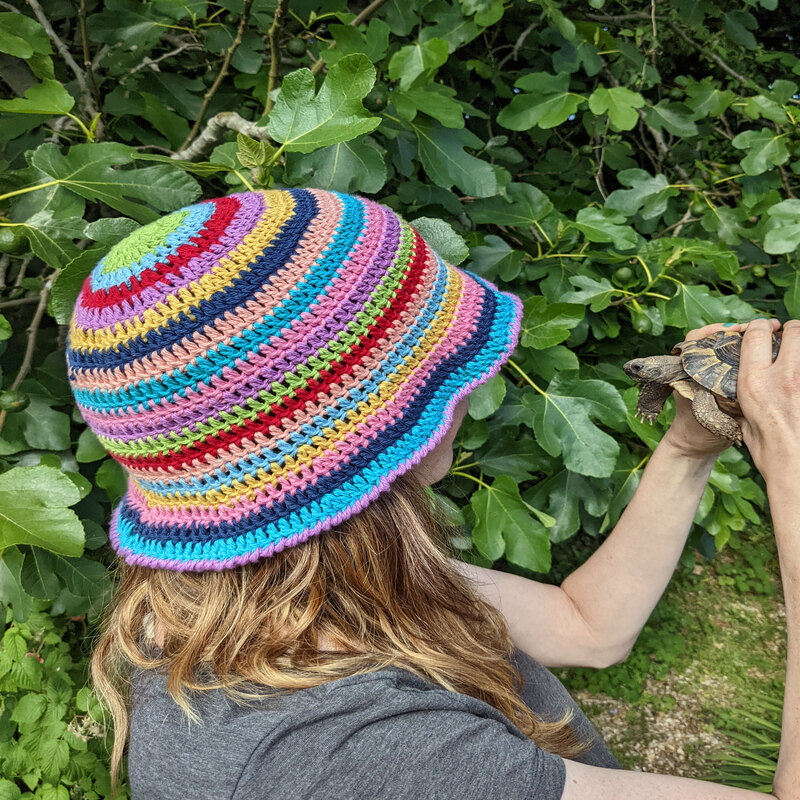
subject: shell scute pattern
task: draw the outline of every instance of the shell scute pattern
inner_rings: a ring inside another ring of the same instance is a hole
[[[128,472],[128,491],[112,513],[111,546],[130,563],[176,570],[224,569],[276,553],[323,531],[360,510],[441,440],[459,398],[494,375],[517,345],[522,302],[474,274],[444,263],[411,227],[387,207],[363,198],[318,190],[272,190],[233,195],[182,209],[124,244],[84,283],[70,327],[67,356],[70,381],[83,416],[112,455]],[[188,223],[206,219],[197,230]]]

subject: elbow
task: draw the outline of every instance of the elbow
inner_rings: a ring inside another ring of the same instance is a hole
[[[588,665],[596,669],[605,669],[618,664],[624,663],[630,655],[634,645],[626,646],[623,648],[607,648],[597,651],[593,654],[592,663]]]

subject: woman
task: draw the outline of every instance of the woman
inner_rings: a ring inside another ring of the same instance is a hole
[[[612,534],[589,560],[557,587],[461,563],[447,554],[447,529],[425,488],[445,476],[470,391],[496,374],[517,345],[521,300],[473,274],[446,264],[390,209],[362,198],[315,189],[245,193],[189,206],[135,232],[115,246],[88,277],[76,304],[68,345],[69,375],[80,411],[109,451],[129,471],[129,490],[111,517],[110,536],[121,578],[91,659],[92,680],[114,716],[113,776],[117,774],[130,726],[129,769],[133,798],[544,798],[754,798],[762,795],[679,778],[623,771],[546,665],[606,666],[624,660],[674,570],[712,465],[725,444],[696,424],[682,398],[674,422],[651,458],[636,493]],[[800,323],[787,324],[781,354],[772,366],[769,345],[772,323],[762,320],[747,326],[742,357],[741,397],[745,440],[768,482],[786,586],[790,657],[784,739],[775,787],[780,800],[800,797],[800,671],[796,670],[798,546],[789,533],[800,517],[793,491],[800,376]]]

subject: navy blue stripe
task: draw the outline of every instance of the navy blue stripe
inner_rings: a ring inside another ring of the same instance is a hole
[[[474,334],[462,348],[437,365],[424,387],[405,411],[403,418],[390,425],[367,447],[361,451],[332,475],[320,477],[316,484],[285,498],[283,502],[251,514],[235,522],[225,522],[206,528],[198,523],[177,527],[173,525],[143,525],[137,512],[124,504],[120,515],[131,522],[133,534],[137,534],[144,539],[163,542],[202,541],[225,539],[246,533],[260,527],[264,528],[321,498],[342,485],[366,468],[383,452],[413,428],[426,409],[436,392],[446,380],[460,368],[469,364],[488,343],[497,310],[497,303],[494,293],[484,288],[483,307]]]
[[[253,262],[254,268],[242,272],[231,284],[209,298],[203,298],[190,310],[195,319],[191,319],[186,312],[180,312],[179,318],[156,330],[134,337],[117,351],[90,351],[70,350],[68,354],[71,366],[75,368],[112,368],[122,366],[142,358],[153,352],[169,347],[214,321],[228,311],[242,304],[264,285],[266,279],[285,265],[297,251],[301,237],[306,233],[309,223],[318,213],[318,203],[311,192],[300,189],[290,189],[296,203],[294,214],[282,227],[278,234]]]

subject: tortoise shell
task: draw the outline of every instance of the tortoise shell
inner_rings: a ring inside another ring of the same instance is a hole
[[[680,355],[684,369],[689,376],[702,386],[718,395],[732,400],[736,398],[737,381],[742,339],[743,334],[739,332],[722,332],[692,341],[685,341],[672,348],[672,355]],[[772,361],[776,358],[780,345],[780,336],[773,334]]]

